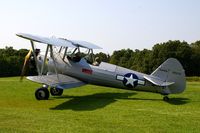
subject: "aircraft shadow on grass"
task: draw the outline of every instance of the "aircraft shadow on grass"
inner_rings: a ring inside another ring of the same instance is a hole
[[[64,110],[68,109],[80,111],[86,110],[84,111],[91,110],[95,110],[99,108],[102,108],[112,103],[117,101],[117,99],[128,99],[128,97],[133,95],[137,93],[99,93],[90,95],[82,96],[67,96],[67,95],[60,97],[54,97],[57,98],[69,98],[71,99],[53,108],[50,109],[55,110]]]
[[[90,111],[105,107],[106,106],[117,101],[118,99],[131,100],[141,100],[158,101],[162,101],[162,99],[153,99],[135,98],[130,98],[129,96],[135,95],[137,93],[99,93],[90,95],[82,96],[71,96],[65,95],[61,97],[55,97],[55,99],[65,98],[70,99],[65,102],[58,105],[52,108],[49,109],[54,110],[65,110],[69,109],[79,111]],[[180,105],[185,104],[189,102],[189,99],[185,98],[171,98],[167,103],[175,105]]]
[[[182,105],[190,102],[190,99],[188,98],[170,98],[169,101],[166,101],[167,103],[175,105]]]

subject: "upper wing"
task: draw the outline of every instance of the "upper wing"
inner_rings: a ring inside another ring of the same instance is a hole
[[[50,86],[55,87],[62,89],[66,89],[76,87],[77,87],[87,84],[79,80],[66,75],[58,74],[59,75],[53,74],[55,75],[50,75],[34,76],[28,76],[27,79],[28,79],[35,82],[45,84]],[[59,80],[58,78],[59,76]]]
[[[155,85],[163,87],[168,86],[169,86],[175,83],[176,82],[169,82],[163,81],[159,78],[151,75],[147,75],[145,76],[144,77],[144,78]]]
[[[41,43],[49,44],[51,45],[58,46],[71,47],[73,48],[78,47],[82,47],[90,49],[100,49],[102,48],[96,45],[85,41],[69,40],[61,38],[51,37],[45,37],[34,35],[23,33],[19,33],[15,35],[17,35],[17,36],[33,41]]]
[[[34,35],[23,33],[20,33],[16,34],[17,36],[30,40],[41,43],[50,44],[50,45],[59,46],[70,47],[74,48],[77,46],[75,46],[69,41],[68,41],[54,37],[45,37]]]
[[[84,41],[74,40],[68,40],[71,41],[74,45],[78,46],[90,49],[102,49],[102,48],[92,43]]]

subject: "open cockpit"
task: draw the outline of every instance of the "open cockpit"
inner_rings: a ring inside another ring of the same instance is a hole
[[[68,60],[77,63],[75,62],[79,62],[81,59],[85,59],[87,63],[92,64],[93,64],[94,60],[94,57],[93,50],[91,49],[80,47],[72,48],[68,47],[64,47],[62,46],[57,49],[59,50],[56,50],[61,59],[65,62]]]

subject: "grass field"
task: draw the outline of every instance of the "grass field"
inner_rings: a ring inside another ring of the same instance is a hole
[[[112,133],[126,132],[124,133],[145,132],[200,132],[200,82],[188,82],[186,91],[184,93],[177,95],[170,95],[170,102],[164,102],[161,95],[157,94],[122,90],[111,88],[89,85],[81,87],[75,89],[65,90],[63,97],[50,97],[50,99],[45,101],[39,101],[35,100],[34,93],[36,88],[40,87],[40,85],[26,80],[19,82],[19,78],[0,78],[0,132],[39,132],[43,133],[48,132],[54,132],[91,133],[95,132]]]

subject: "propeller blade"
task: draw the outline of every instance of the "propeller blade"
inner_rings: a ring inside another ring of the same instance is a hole
[[[21,74],[20,81],[22,81],[26,71],[27,67],[27,63],[29,60],[31,56],[32,50],[31,48],[28,53],[25,57],[25,58],[22,70]]]

